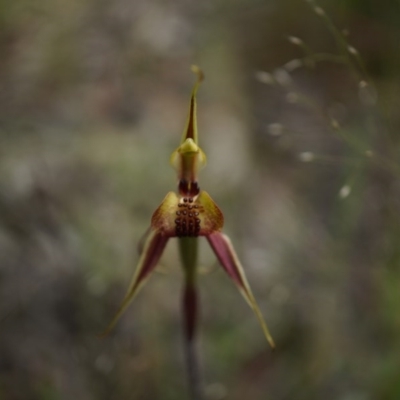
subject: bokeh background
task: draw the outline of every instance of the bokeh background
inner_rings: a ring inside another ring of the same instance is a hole
[[[171,243],[160,267],[110,336],[100,341],[96,336],[109,322],[122,299],[138,258],[136,245],[149,223],[153,211],[177,180],[168,164],[169,156],[180,140],[194,78],[189,65],[199,64],[207,76],[198,94],[200,141],[210,163],[201,175],[200,185],[210,193],[226,214],[225,232],[231,236],[278,347],[272,353],[254,316],[203,242],[200,268],[201,322],[199,347],[207,399],[375,400],[400,399],[400,113],[400,2],[393,0],[322,0],[317,4],[300,0],[171,1],[157,0],[1,0],[0,13],[0,398],[6,400],[134,399],[149,400],[188,399],[182,349],[180,305],[182,279],[175,244]]]

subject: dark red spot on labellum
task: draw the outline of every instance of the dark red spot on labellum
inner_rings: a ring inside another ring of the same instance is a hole
[[[187,203],[193,203],[195,202],[194,198],[190,197],[185,197],[180,201],[184,201],[177,206],[182,207],[181,211],[177,211],[176,215],[180,217],[175,219],[175,232],[178,237],[193,236],[198,236],[201,229],[201,220],[198,218],[199,212],[186,211],[193,208],[199,209],[199,206],[196,204],[192,206]]]

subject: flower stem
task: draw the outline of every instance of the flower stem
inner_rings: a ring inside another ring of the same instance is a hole
[[[190,399],[195,400],[201,400],[203,399],[199,367],[199,363],[195,335],[196,324],[195,323],[197,307],[197,298],[194,287],[186,286],[184,292],[184,302],[183,306],[184,312],[184,346],[187,369],[187,376],[190,395]]]
[[[192,238],[180,238],[179,243],[181,259],[184,270],[185,278],[185,284],[183,296],[183,322],[184,332],[183,332],[185,356],[187,368],[187,374],[190,397],[191,400],[203,400],[203,395],[200,375],[198,355],[196,346],[197,308],[196,275],[197,253],[197,238]]]

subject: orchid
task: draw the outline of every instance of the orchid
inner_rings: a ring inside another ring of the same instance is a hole
[[[191,95],[189,111],[180,146],[173,153],[170,160],[178,175],[178,192],[169,192],[152,216],[150,228],[146,234],[140,249],[141,253],[136,269],[124,299],[120,307],[105,333],[111,330],[154,270],[170,238],[178,238],[185,279],[185,285],[183,299],[183,307],[186,337],[190,340],[194,338],[197,318],[197,296],[196,292],[197,264],[197,238],[203,236],[207,239],[219,262],[224,270],[234,282],[245,299],[253,310],[259,321],[267,340],[274,349],[275,345],[248,283],[242,266],[229,238],[222,231],[224,220],[222,212],[207,192],[200,189],[198,182],[198,172],[206,163],[206,156],[199,146],[198,141],[196,110],[196,96],[198,88],[204,77],[202,71],[194,65],[191,70],[198,75]]]

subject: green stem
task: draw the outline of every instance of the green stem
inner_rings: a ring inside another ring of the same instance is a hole
[[[198,239],[195,237],[183,237],[179,239],[179,246],[180,256],[185,275],[185,279],[192,285],[195,285],[197,263],[198,245]]]
[[[197,309],[197,303],[196,280],[197,273],[196,269],[197,265],[197,247],[198,245],[197,238],[184,237],[179,239],[179,247],[181,260],[184,271],[185,286],[183,296],[183,313],[184,335],[184,344],[188,381],[191,400],[202,400],[203,398],[199,368],[199,363],[196,349],[196,345]]]

